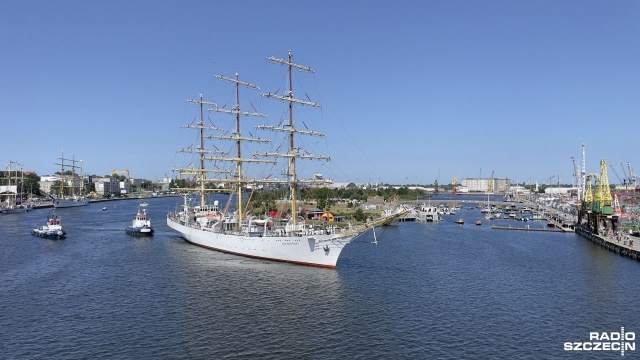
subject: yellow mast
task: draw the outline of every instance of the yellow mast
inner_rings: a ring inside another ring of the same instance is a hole
[[[242,158],[241,144],[243,141],[252,142],[261,142],[266,143],[271,141],[268,140],[250,137],[244,137],[241,135],[240,116],[248,116],[267,117],[266,115],[259,113],[242,112],[240,107],[239,86],[241,85],[253,89],[260,89],[255,85],[246,82],[240,81],[238,72],[236,72],[235,79],[219,75],[214,76],[219,79],[230,82],[235,84],[235,90],[236,104],[233,110],[227,110],[218,108],[210,109],[213,111],[235,115],[236,124],[235,125],[235,133],[231,136],[207,136],[207,138],[211,138],[234,141],[236,144],[236,157],[224,158],[211,158],[208,160],[225,161],[232,161],[236,163],[236,171],[234,178],[231,182],[234,183],[237,194],[237,215],[238,219],[237,226],[241,225],[244,214],[242,195],[242,185],[248,182],[243,173],[242,162],[267,162],[274,163],[275,161],[250,158]]]
[[[294,104],[311,106],[315,108],[322,108],[319,104],[312,102],[294,98],[293,91],[293,87],[292,72],[293,68],[312,73],[314,72],[311,68],[298,64],[292,62],[292,55],[290,50],[288,53],[288,59],[280,59],[273,57],[266,58],[273,62],[282,64],[288,66],[288,85],[289,89],[286,96],[280,96],[270,93],[262,94],[262,96],[279,99],[288,103],[289,116],[288,123],[285,127],[267,126],[260,126],[257,128],[287,132],[289,139],[289,149],[286,154],[272,153],[260,154],[263,156],[279,156],[288,158],[288,170],[287,174],[291,195],[291,214],[293,225],[297,224],[297,215],[296,211],[297,201],[297,187],[299,180],[297,179],[295,162],[296,158],[317,159],[330,160],[329,156],[305,155],[299,154],[294,142],[294,134],[304,134],[324,137],[325,135],[315,131],[299,129],[294,127],[293,108]]]

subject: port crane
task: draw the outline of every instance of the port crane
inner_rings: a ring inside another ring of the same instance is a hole
[[[600,206],[601,208],[601,213],[604,215],[612,215],[613,211],[612,207],[613,199],[611,195],[611,191],[608,178],[606,159],[601,159],[600,164],[600,168],[601,172],[600,175],[600,182],[599,195],[601,202]]]
[[[460,174],[460,169],[459,169],[457,174],[456,177],[453,178],[451,182],[452,186],[452,193],[455,194],[456,192],[456,187],[458,180],[458,178]]]
[[[638,178],[635,173],[630,163],[631,162],[627,162],[627,166],[629,171],[629,175],[628,180],[630,185],[637,185]]]
[[[434,188],[435,188],[434,192],[437,193],[439,192],[438,186],[440,173],[440,169],[438,169],[438,173],[436,178],[434,182]]]
[[[548,179],[548,183],[549,185],[547,186],[551,187],[551,182],[556,176],[557,175],[553,175],[549,177]]]
[[[494,170],[492,170],[490,180],[489,178],[488,187],[488,193],[493,193],[494,189],[493,178],[494,180]]]
[[[610,163],[609,165],[611,169],[614,173],[614,174],[622,186],[626,185],[627,180],[626,177],[623,179],[620,178],[620,177],[613,166]]]
[[[598,230],[602,225],[615,229],[618,217],[612,215],[621,213],[619,203],[616,196],[612,196],[608,178],[606,159],[600,160],[600,173],[594,173],[586,174],[585,178],[586,182],[585,187],[584,197],[578,217],[578,222],[581,223],[583,217],[586,217],[588,225],[594,232],[598,232]],[[605,224],[610,221],[610,226]]]
[[[572,158],[573,170],[573,178],[574,186],[577,186],[578,189],[577,194],[577,199],[580,203],[581,199],[580,176],[577,164],[576,163],[575,159],[572,155],[571,160]]]

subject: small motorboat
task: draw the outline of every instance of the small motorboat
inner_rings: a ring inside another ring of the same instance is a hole
[[[483,224],[482,223],[479,219],[478,222],[477,220],[475,224],[479,226]]]
[[[106,207],[102,207],[102,211],[105,211],[109,209],[105,206]]]
[[[464,219],[458,219],[454,222],[457,224],[464,224]]]

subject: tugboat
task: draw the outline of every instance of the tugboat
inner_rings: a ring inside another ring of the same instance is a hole
[[[61,219],[55,214],[55,210],[51,210],[48,219],[47,224],[40,227],[32,230],[32,235],[44,238],[51,239],[64,239],[66,236],[66,231],[62,230],[61,223]]]
[[[154,232],[149,218],[146,212],[146,207],[145,209],[141,204],[138,209],[137,213],[131,225],[125,229],[128,234],[136,236],[152,236]]]

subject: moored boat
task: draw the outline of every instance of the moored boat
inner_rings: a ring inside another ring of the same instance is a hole
[[[462,219],[458,219],[454,222],[457,224],[464,224],[464,219],[460,218]]]
[[[418,220],[422,222],[438,222],[442,220],[437,207],[432,205],[429,203],[422,203],[417,210]]]
[[[64,239],[66,236],[66,232],[62,229],[61,222],[61,218],[56,215],[55,210],[52,209],[49,214],[47,221],[47,223],[39,228],[36,228],[31,231],[32,235],[37,236],[42,238],[53,239]]]

